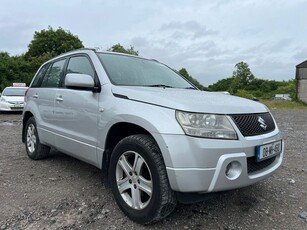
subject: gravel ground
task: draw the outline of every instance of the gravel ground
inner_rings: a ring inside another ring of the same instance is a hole
[[[149,226],[139,225],[129,220],[118,208],[110,190],[101,185],[100,178],[100,172],[97,168],[57,152],[53,152],[52,156],[47,159],[39,161],[30,160],[26,155],[25,149],[21,139],[21,114],[0,114],[0,230],[9,229],[226,229],[307,229],[307,147],[307,110],[277,110],[273,112],[286,141],[286,148],[284,162],[280,169],[271,177],[254,185],[244,188],[230,191],[224,194],[201,203],[190,205],[179,204],[173,213],[163,221]]]

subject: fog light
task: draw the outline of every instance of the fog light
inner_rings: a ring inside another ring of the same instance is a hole
[[[233,161],[229,163],[226,167],[225,173],[227,178],[231,180],[233,180],[237,179],[240,175],[242,171],[242,164],[241,166],[240,162],[237,161]]]

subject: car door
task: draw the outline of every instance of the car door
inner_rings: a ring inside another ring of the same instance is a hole
[[[31,97],[28,103],[33,103],[36,105],[31,107],[34,109],[33,113],[34,113],[41,142],[49,145],[54,146],[55,144],[55,139],[54,134],[56,131],[54,120],[54,109],[56,93],[62,76],[66,59],[62,59],[51,63],[49,63],[42,67],[37,75],[31,85],[31,89],[26,97]]]
[[[65,88],[65,77],[63,83],[63,87],[58,89],[56,93],[55,106],[55,122],[57,127],[56,144],[57,148],[73,156],[92,164],[97,165],[97,156],[96,152],[97,144],[97,135],[98,101],[99,93],[94,93],[90,90],[71,89]],[[92,64],[90,60],[87,56],[72,56],[68,61],[66,74],[71,73],[75,73],[86,74],[95,77],[95,72]]]

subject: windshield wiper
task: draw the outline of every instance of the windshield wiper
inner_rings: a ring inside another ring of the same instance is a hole
[[[154,84],[152,85],[147,85],[145,86],[152,87],[157,87],[170,88],[174,88],[172,86],[161,84]]]
[[[184,89],[190,89],[197,90],[197,88],[193,87],[187,87]]]

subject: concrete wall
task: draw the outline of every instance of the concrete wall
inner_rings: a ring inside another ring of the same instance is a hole
[[[297,68],[297,72],[296,77],[298,80],[301,79],[307,79],[307,68]]]
[[[301,79],[297,81],[297,96],[299,100],[304,102],[307,103],[307,79]]]

